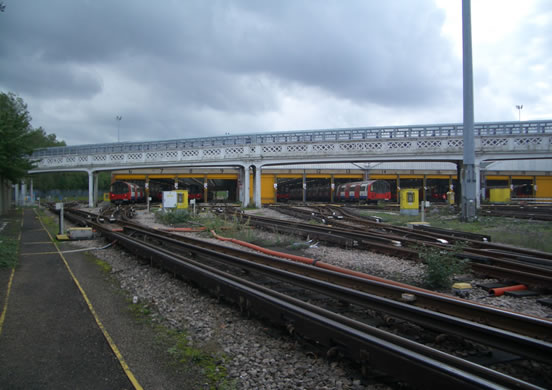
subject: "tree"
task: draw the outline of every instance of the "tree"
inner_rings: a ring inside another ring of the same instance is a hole
[[[17,182],[27,174],[27,171],[33,168],[33,163],[30,158],[34,149],[42,147],[55,146],[62,146],[66,143],[57,140],[55,134],[48,134],[41,128],[33,129],[30,123],[31,118],[24,100],[10,92],[6,94],[2,92],[0,95],[0,176],[13,182]]]
[[[33,167],[29,157],[33,150],[32,146],[30,143],[32,129],[30,123],[31,118],[27,110],[27,107],[23,100],[12,93],[0,93],[0,176],[14,182],[25,176],[27,171]]]

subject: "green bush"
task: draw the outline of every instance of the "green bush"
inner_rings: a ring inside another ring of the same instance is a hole
[[[155,215],[156,220],[161,223],[168,225],[174,225],[178,224],[189,223],[193,216],[186,210],[165,210],[167,209],[158,211]]]
[[[0,235],[0,268],[11,268],[15,266],[17,262],[18,256],[17,257],[18,249],[18,241],[14,239],[8,238]]]
[[[419,252],[419,256],[424,262],[426,266],[424,277],[424,285],[430,288],[438,289],[449,288],[451,284],[453,275],[465,271],[466,267],[466,262],[457,258],[456,255],[461,252],[461,247],[455,247],[450,250],[441,250],[437,248],[429,247],[422,247]]]

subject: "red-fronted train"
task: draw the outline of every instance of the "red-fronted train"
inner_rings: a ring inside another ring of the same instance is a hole
[[[369,180],[367,181],[362,181],[339,184],[335,189],[333,200],[336,202],[359,202],[364,203],[377,202],[381,200],[386,201],[391,199],[391,191],[390,184],[384,180]],[[306,192],[306,201],[322,201],[329,202],[331,198],[331,189],[329,185],[307,185]],[[284,199],[295,200],[302,200],[303,195],[303,191],[301,187],[290,188],[289,192],[283,191],[278,194],[278,202]]]
[[[133,183],[121,181],[116,181],[111,184],[110,195],[110,201],[117,204],[122,203],[137,203],[145,201],[145,196],[144,189],[138,185]]]

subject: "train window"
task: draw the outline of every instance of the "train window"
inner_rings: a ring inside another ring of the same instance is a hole
[[[111,187],[111,192],[115,194],[124,194],[128,192],[129,191],[129,187],[128,183],[122,182],[114,182]]]

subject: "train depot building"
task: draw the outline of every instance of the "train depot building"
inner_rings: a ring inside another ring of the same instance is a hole
[[[390,185],[391,201],[397,201],[398,191],[402,188],[414,188],[420,190],[420,198],[432,202],[445,202],[452,191],[457,194],[459,190],[457,166],[453,163],[441,162],[415,162],[348,163],[284,165],[262,167],[261,175],[261,204],[272,204],[291,201],[320,202],[337,202],[335,191],[341,184],[370,180],[386,180]],[[123,181],[136,184],[146,189],[152,201],[160,201],[161,192],[176,189],[187,190],[190,200],[194,199],[198,202],[225,202],[236,203],[241,202],[240,195],[244,179],[238,168],[201,168],[201,167],[128,169],[112,171],[112,182]],[[552,200],[552,160],[519,160],[488,162],[481,169],[480,179],[481,201],[489,200],[491,189],[497,188],[508,189],[512,198]],[[253,200],[253,186],[250,186],[250,200]],[[254,174],[250,171],[250,182],[254,181]]]

